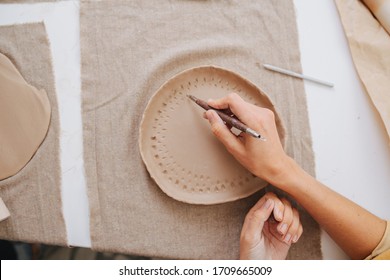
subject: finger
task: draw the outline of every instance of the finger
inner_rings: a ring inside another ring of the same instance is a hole
[[[302,222],[301,224],[298,210],[294,209],[294,220],[295,220],[297,224],[297,228],[292,236],[292,242],[295,243],[298,241],[301,236],[303,232]]]
[[[298,234],[294,236],[292,242],[295,243],[297,242],[302,235],[303,233],[303,227],[301,223],[300,223],[299,227]]]
[[[272,192],[268,192],[262,196],[256,204],[252,207],[250,211],[255,211],[261,208],[265,201],[269,199],[274,201],[274,203],[279,200],[277,196]]]
[[[225,109],[229,108],[233,113],[235,115],[243,122],[248,124],[249,122],[253,121],[253,105],[244,101],[239,95],[235,93],[232,93],[220,99],[213,100],[209,100],[208,103],[211,106],[217,109]]]
[[[245,219],[241,234],[241,242],[251,243],[260,237],[265,223],[270,216],[272,212],[274,204],[274,201],[270,199],[265,199],[262,204],[260,208],[252,208],[247,215]]]
[[[292,219],[288,229],[286,233],[283,238],[283,242],[284,242],[289,245],[290,245],[294,238],[297,236],[299,228],[300,223],[299,220],[299,215],[297,210],[296,209],[292,209]]]
[[[274,194],[275,198],[275,206],[273,211],[275,219],[277,222],[281,222],[283,219],[283,215],[285,206],[284,205],[282,201]]]
[[[278,232],[282,235],[285,236],[292,222],[293,218],[293,213],[291,205],[287,199],[283,198],[281,200],[283,204],[284,208],[283,214],[283,218],[280,222],[277,228]]]
[[[269,199],[273,200],[275,205],[273,209],[273,217],[275,218],[275,222],[282,221],[283,216],[284,206],[280,199],[279,199],[275,193],[271,192],[267,192],[253,207],[251,210],[255,210],[259,208],[260,208],[263,203],[264,200]]]
[[[208,110],[206,113],[207,119],[208,119],[211,126],[212,131],[219,141],[226,147],[228,151],[234,155],[241,155],[243,154],[245,150],[243,145],[237,138],[228,128],[223,122],[216,112],[213,110]]]

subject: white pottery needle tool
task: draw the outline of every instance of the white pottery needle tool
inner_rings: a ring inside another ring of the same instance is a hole
[[[266,69],[270,70],[284,74],[299,78],[307,80],[320,84],[330,87],[332,87],[335,85],[332,83],[324,81],[308,76],[298,73],[288,70],[284,69],[271,65],[267,64],[263,64],[263,65]]]

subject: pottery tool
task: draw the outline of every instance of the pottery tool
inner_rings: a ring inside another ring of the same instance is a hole
[[[237,129],[243,132],[247,133],[256,138],[258,138],[263,141],[267,140],[259,134],[259,133],[248,127],[243,123],[235,117],[233,116],[232,111],[231,113],[229,109],[219,110],[221,109],[216,109],[208,105],[206,101],[199,99],[192,95],[187,95],[188,97],[198,105],[207,111],[208,110],[214,110],[226,124],[236,128]]]
[[[267,64],[263,64],[263,65],[266,69],[270,70],[284,74],[299,78],[307,80],[323,85],[330,87],[332,87],[335,85],[332,83],[328,82],[317,79],[309,76],[298,73],[288,70],[284,69],[271,65]]]

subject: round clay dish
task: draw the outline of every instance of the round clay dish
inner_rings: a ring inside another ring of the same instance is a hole
[[[159,187],[168,195],[177,200],[194,204],[214,204],[232,201],[248,196],[268,185],[265,181],[255,177],[243,167],[228,153],[223,145],[216,139],[212,133],[207,120],[202,117],[204,110],[193,102],[186,96],[190,94],[204,100],[220,98],[232,92],[236,92],[245,100],[256,105],[268,108],[275,112],[278,131],[283,144],[284,142],[284,129],[272,103],[266,95],[252,83],[240,76],[228,70],[211,66],[204,66],[187,70],[178,74],[166,82],[151,98],[145,110],[141,122],[139,144],[142,157],[148,171]],[[263,144],[259,140],[259,145]]]

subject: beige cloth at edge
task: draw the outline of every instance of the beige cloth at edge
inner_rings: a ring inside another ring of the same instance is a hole
[[[362,0],[374,15],[376,18],[388,33],[389,35],[390,33],[390,0]]]
[[[288,131],[287,150],[308,172],[314,175],[314,162],[303,81],[265,70],[261,63],[268,63],[301,72],[300,57],[293,2],[288,0],[274,1],[152,1],[81,1],[80,11],[84,145],[84,158],[87,180],[90,211],[90,224],[92,247],[100,251],[110,251],[177,259],[237,259],[239,255],[239,241],[241,228],[245,215],[258,199],[261,193],[233,202],[216,205],[192,205],[176,201],[164,194],[150,178],[142,161],[138,147],[138,132],[142,114],[150,97],[166,81],[183,70],[202,65],[214,65],[229,69],[250,80],[267,93],[274,102]],[[303,209],[302,218],[305,230],[301,240],[290,249],[289,259],[321,259],[320,231],[318,226]]]
[[[385,232],[381,240],[374,250],[372,251],[370,255],[365,258],[367,259],[374,259],[378,256],[382,254],[390,249],[390,221],[387,221],[386,226]]]
[[[357,0],[335,0],[337,5],[346,36],[348,40],[352,56],[356,69],[365,88],[381,117],[389,136],[390,136],[390,43],[390,36],[370,12],[364,4]]]
[[[25,167],[15,175],[4,180],[0,181],[0,196],[8,207],[11,216],[0,224],[0,239],[14,240],[35,243],[41,243],[63,245],[67,245],[66,230],[62,213],[61,194],[61,170],[59,158],[59,119],[54,80],[51,62],[50,48],[43,23],[28,24],[7,26],[0,26],[0,52],[5,54],[12,62],[27,82],[37,88],[44,89],[47,93],[52,110],[49,129],[46,137],[35,154]]]

